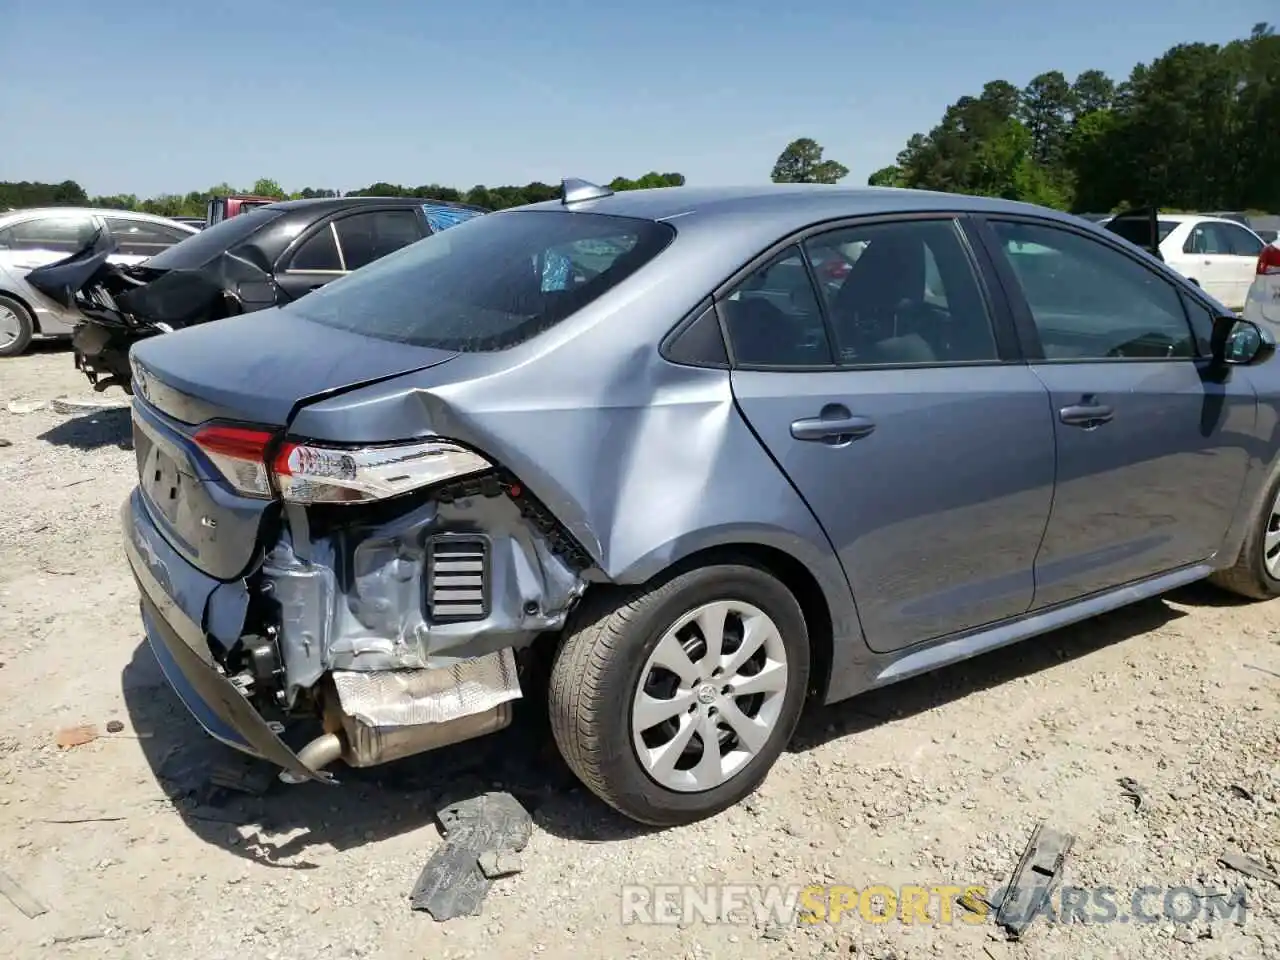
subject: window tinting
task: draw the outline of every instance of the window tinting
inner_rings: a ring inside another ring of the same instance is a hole
[[[1256,257],[1261,253],[1264,245],[1258,237],[1243,227],[1233,224],[1222,223],[1218,225],[1225,238],[1230,253],[1237,256]]]
[[[83,215],[58,215],[28,220],[14,224],[5,231],[5,246],[13,250],[45,250],[58,252],[75,253],[92,239],[97,228],[90,217]]]
[[[985,301],[953,220],[879,224],[846,228],[811,238],[804,243],[812,259],[829,263],[833,251],[842,251],[852,260],[850,268],[837,278],[819,274],[839,362],[845,365],[993,361],[999,357]]]
[[[334,222],[346,269],[351,272],[421,239],[423,234],[415,213],[408,209],[363,212],[344,217]]]
[[[1187,358],[1198,353],[1176,289],[1172,284],[1119,251],[1093,239],[1066,230],[1024,223],[992,222],[992,226],[1022,288],[1048,360],[1073,360]]]
[[[832,364],[832,355],[820,306],[799,246],[791,246],[748,276],[720,304],[736,364],[753,366],[798,367]]]
[[[166,270],[199,268],[206,265],[219,255],[250,239],[253,234],[282,215],[283,210],[264,206],[214,224],[194,235],[186,242],[169,248],[156,255],[148,266]]]
[[[323,228],[305,241],[295,253],[289,263],[288,270],[295,271],[341,272],[343,268],[334,235],[332,224],[326,224]]]
[[[315,322],[387,340],[460,351],[498,351],[519,344],[563,321],[626,279],[661,252],[675,234],[670,225],[647,220],[563,211],[512,211],[475,217],[385,257],[336,284],[329,285],[283,308]],[[566,249],[593,255],[559,278]]]
[[[105,217],[105,221],[117,246],[117,253],[128,256],[150,257],[193,235],[173,227],[148,221],[127,218]]]

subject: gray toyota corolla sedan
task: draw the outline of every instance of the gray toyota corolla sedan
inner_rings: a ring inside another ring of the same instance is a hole
[[[133,351],[138,486],[123,509],[124,537],[151,645],[171,684],[213,737],[278,764],[285,781],[333,780],[332,765],[371,766],[505,727],[517,697],[545,695],[563,757],[588,787],[629,818],[658,825],[691,821],[724,809],[754,790],[786,744],[805,701],[833,702],[1208,577],[1252,599],[1280,594],[1280,367],[1272,338],[1127,241],[1076,218],[1013,202],[920,192],[819,186],[611,191],[567,180],[559,200],[477,218],[410,246],[279,310],[275,319],[232,318],[143,342]]]

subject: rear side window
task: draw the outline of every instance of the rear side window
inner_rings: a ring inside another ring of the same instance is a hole
[[[344,217],[334,222],[345,268],[348,272],[361,268],[422,238],[423,234],[417,217],[411,209],[362,212]]]
[[[117,246],[117,252],[121,255],[151,257],[193,235],[185,231],[149,221],[107,216],[105,221]]]
[[[676,233],[670,225],[647,220],[563,211],[514,211],[475,217],[374,262],[338,284],[329,285],[283,308],[314,322],[387,340],[458,351],[495,351],[515,346],[559,323],[626,279],[664,250]]]

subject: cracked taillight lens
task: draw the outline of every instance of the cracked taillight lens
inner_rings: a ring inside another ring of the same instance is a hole
[[[269,499],[273,494],[271,482],[284,500],[301,503],[356,503],[382,500],[447,480],[491,469],[492,465],[485,457],[455,443],[438,439],[415,441],[391,445],[354,447],[286,441],[275,454],[268,471],[267,458],[273,436],[268,432],[249,428],[213,426],[199,430],[194,439],[221,473],[243,495]]]
[[[493,464],[475,452],[445,440],[431,440],[375,447],[346,448],[287,442],[272,462],[279,491],[285,500],[303,503],[346,503],[382,500],[446,480],[490,469]]]

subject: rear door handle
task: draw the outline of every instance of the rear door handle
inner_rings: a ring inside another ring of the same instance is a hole
[[[1082,427],[1086,429],[1091,429],[1111,421],[1114,417],[1114,411],[1111,406],[1102,404],[1077,404],[1060,408],[1060,421],[1067,425]]]
[[[850,415],[832,418],[820,417],[796,420],[791,424],[790,431],[794,439],[804,441],[815,441],[833,444],[842,444],[868,435],[874,431],[875,423],[867,417]]]

